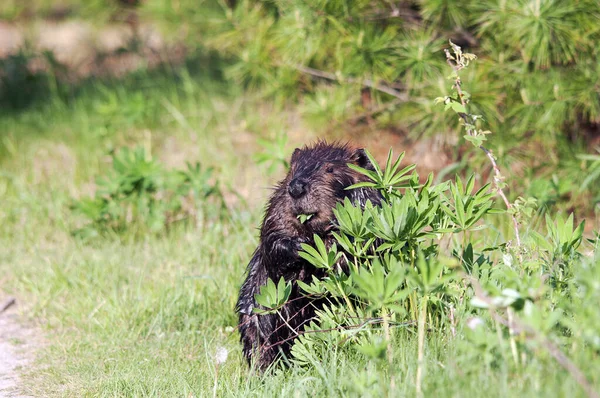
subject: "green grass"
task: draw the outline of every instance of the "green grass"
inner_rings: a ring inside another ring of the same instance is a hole
[[[227,396],[414,396],[416,367],[416,327],[394,328],[393,344],[394,360],[391,374],[348,348],[332,347],[319,362],[308,368],[295,367],[262,376],[251,373],[240,355],[234,307],[244,270],[257,242],[257,228],[272,177],[252,161],[258,137],[271,137],[284,130],[303,130],[291,116],[294,111],[273,108],[202,70],[201,62],[180,69],[138,73],[120,81],[86,82],[67,95],[54,94],[23,109],[2,111],[0,119],[4,131],[0,145],[0,293],[17,296],[25,322],[39,329],[42,337],[35,363],[24,372],[24,392],[39,396],[132,396],[193,397],[212,396],[216,375],[214,355],[218,346],[229,349],[229,359],[218,369],[217,395]],[[178,167],[188,160],[216,167],[216,176],[225,185],[229,212],[225,218],[204,217],[193,227],[178,227],[164,233],[142,235],[131,233],[82,241],[70,233],[80,220],[68,210],[71,198],[90,194],[95,176],[107,170],[107,153],[122,145],[150,145],[155,156],[169,166]],[[479,357],[465,358],[464,340],[431,329],[427,336],[425,396],[456,397],[491,396],[584,396],[574,380],[544,353],[530,359],[527,367],[492,366]],[[592,365],[598,361],[594,353],[575,349],[575,362],[591,364],[583,370],[598,381]],[[309,141],[310,133],[294,141]]]

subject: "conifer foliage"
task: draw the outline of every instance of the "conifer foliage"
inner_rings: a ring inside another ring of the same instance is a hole
[[[471,52],[477,53],[480,60],[466,80],[473,104],[499,138],[550,137],[577,136],[582,129],[600,123],[600,58],[597,44],[600,40],[600,3],[596,0],[410,0],[396,1],[374,0],[285,0],[259,1],[245,0],[223,5],[223,16],[211,21],[212,46],[236,60],[228,72],[230,76],[248,84],[267,86],[278,95],[286,98],[308,95],[304,102],[307,113],[331,119],[347,119],[366,112],[388,115],[383,119],[414,133],[438,133],[447,129],[449,115],[442,116],[432,109],[431,99],[448,90],[442,48],[451,40]]]

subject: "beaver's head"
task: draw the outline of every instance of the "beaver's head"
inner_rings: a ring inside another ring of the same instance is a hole
[[[330,227],[334,209],[337,203],[348,197],[352,199],[353,191],[345,188],[362,181],[366,181],[367,177],[347,167],[349,163],[371,170],[375,169],[362,149],[354,149],[346,145],[332,144],[320,141],[312,146],[295,150],[291,158],[289,173],[283,183],[289,198],[289,208],[295,217],[316,232],[325,231]]]

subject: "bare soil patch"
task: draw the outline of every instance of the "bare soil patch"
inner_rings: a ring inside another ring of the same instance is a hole
[[[27,368],[34,358],[38,340],[34,330],[23,325],[19,320],[19,315],[17,309],[18,302],[13,298],[3,298],[0,304],[0,397],[23,398],[31,396],[25,394],[21,382],[20,375],[21,371]]]

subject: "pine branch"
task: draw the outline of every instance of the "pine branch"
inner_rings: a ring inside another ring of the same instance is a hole
[[[347,78],[342,78],[332,73],[323,71],[300,65],[291,65],[291,67],[303,73],[305,73],[315,77],[335,81],[341,81],[346,83],[359,84],[366,87],[369,87],[392,96],[404,102],[409,101],[408,93],[399,91],[387,85],[375,82],[369,79],[358,79],[349,77]]]
[[[353,125],[358,123],[365,119],[367,119],[379,114],[385,112],[394,108],[405,101],[398,99],[383,104],[367,112],[358,115],[350,119],[346,120],[346,123]]]

